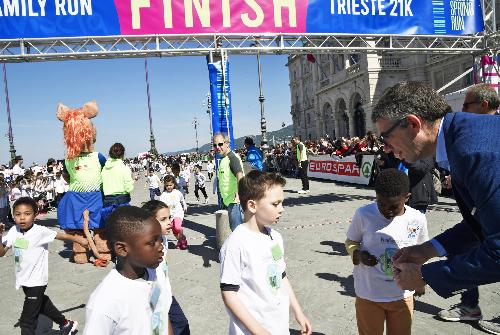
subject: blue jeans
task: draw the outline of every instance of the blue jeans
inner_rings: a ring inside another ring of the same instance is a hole
[[[172,325],[174,335],[190,335],[190,330],[188,321],[181,307],[173,295],[172,298],[172,303],[168,314]]]
[[[462,304],[468,307],[474,308],[478,306],[479,302],[479,292],[477,287],[469,289],[461,294],[461,304]]]
[[[238,203],[235,203],[228,205],[227,208],[229,218],[229,222],[231,231],[234,231],[238,225],[240,225],[243,221],[243,215],[241,207],[242,206]]]
[[[155,196],[159,196],[161,193],[160,189],[159,188],[155,188],[155,189],[150,188],[149,190],[150,196],[150,200],[155,200]]]

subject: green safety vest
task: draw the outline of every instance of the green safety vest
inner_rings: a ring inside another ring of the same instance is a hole
[[[79,156],[73,159],[65,159],[65,166],[70,176],[69,190],[76,192],[87,192],[100,191],[102,182],[101,173],[102,168],[98,156],[98,152],[94,152],[90,153],[83,153]]]
[[[230,160],[228,156],[222,158],[219,165],[217,173],[219,192],[222,198],[224,205],[228,206],[233,203],[236,203],[235,199],[238,187],[238,181],[236,177],[232,172],[230,168]],[[243,169],[243,165],[241,159],[238,154],[234,153],[238,159],[241,167],[242,173],[244,173]]]
[[[301,142],[298,143],[296,147],[296,154],[297,160],[300,164],[301,161],[306,161],[308,160],[307,153],[307,149],[303,143]],[[300,149],[299,151],[299,146],[301,143],[304,148],[303,153]]]

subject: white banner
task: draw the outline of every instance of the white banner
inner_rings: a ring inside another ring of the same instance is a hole
[[[339,158],[335,156],[323,155],[317,156],[309,156],[308,177],[325,179],[351,183],[368,185],[371,176],[374,159],[374,155],[363,155],[361,167],[356,166],[355,156],[351,155],[343,158]]]

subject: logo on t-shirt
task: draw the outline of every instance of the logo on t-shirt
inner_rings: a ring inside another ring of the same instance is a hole
[[[281,286],[282,275],[279,271],[278,265],[275,263],[268,265],[267,273],[268,283],[272,293],[276,295],[278,291]]]
[[[14,254],[14,260],[16,271],[19,271],[22,262],[24,250],[28,248],[29,244],[29,241],[23,238],[17,238],[14,243],[14,250],[13,248]]]
[[[392,279],[393,279],[392,260],[393,255],[399,250],[395,248],[386,248],[384,254],[380,255],[379,259],[380,261],[381,270],[385,273],[386,276]]]
[[[420,228],[419,224],[417,222],[411,221],[413,222],[408,223],[407,228],[408,235],[408,239],[413,239],[417,237],[418,232]]]

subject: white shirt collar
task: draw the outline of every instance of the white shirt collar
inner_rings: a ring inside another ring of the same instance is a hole
[[[445,140],[443,129],[443,125],[444,117],[440,120],[440,124],[438,132],[436,150],[436,161],[438,165],[442,168],[447,170],[450,171],[450,166],[448,160],[446,149]]]

